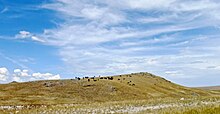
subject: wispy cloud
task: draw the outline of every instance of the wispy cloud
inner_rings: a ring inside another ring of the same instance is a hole
[[[20,39],[30,39],[34,41],[41,42],[45,42],[45,41],[39,38],[31,33],[27,31],[19,31],[19,34],[16,35],[15,38]]]
[[[8,56],[7,56],[1,52],[0,51],[0,56],[14,64],[17,65],[22,68],[29,69],[27,66],[12,58]]]
[[[7,12],[9,9],[6,7],[0,11],[0,14]]]

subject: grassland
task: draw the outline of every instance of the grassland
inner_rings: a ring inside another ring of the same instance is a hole
[[[219,114],[220,104],[220,99],[218,98],[212,98],[208,97],[206,98],[178,100],[180,99],[166,99],[162,98],[162,99],[140,100],[130,100],[126,101],[102,102],[87,103],[69,104],[46,105],[33,105],[29,107],[28,106],[28,105],[24,107],[18,107],[4,110],[0,110],[0,113],[8,113],[33,114],[38,113],[42,114],[43,113],[56,114],[73,113],[77,114],[98,113],[96,114],[105,113],[126,113],[135,114],[133,113],[144,114],[150,113],[155,114],[187,114]]]
[[[196,112],[200,113],[206,112],[211,110],[214,112],[219,110],[220,92],[216,90],[203,90],[195,88],[190,88],[178,85],[166,80],[163,78],[153,75],[149,73],[134,73],[132,74],[118,75],[116,76],[84,78],[79,79],[38,81],[30,82],[19,83],[13,82],[15,83],[4,84],[0,85],[0,113],[172,113],[185,113]]]

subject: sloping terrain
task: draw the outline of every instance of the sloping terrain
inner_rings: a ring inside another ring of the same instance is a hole
[[[149,73],[133,73],[129,74],[114,76],[89,78],[87,77],[79,79],[59,80],[53,80],[37,81],[21,83],[12,82],[14,83],[4,84],[0,85],[0,105],[8,105],[31,104],[48,104],[77,103],[100,102],[112,101],[131,100],[145,100],[149,99],[170,97],[175,98],[189,98],[203,96],[208,96],[211,94],[207,91],[203,91],[199,89],[188,88],[175,84],[160,77],[153,75]]]
[[[197,87],[198,89],[211,90],[219,90],[220,92],[220,86],[208,86],[206,87]]]

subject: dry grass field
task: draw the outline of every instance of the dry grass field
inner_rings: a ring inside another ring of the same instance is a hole
[[[215,90],[220,91],[220,86],[209,86],[207,87],[197,87],[198,89],[211,90]]]
[[[135,73],[122,75],[103,77],[86,77],[78,79],[60,80],[48,80],[19,83],[15,82],[7,84],[0,85],[0,113],[52,113],[50,114],[59,113],[128,113],[187,113],[205,113],[209,111],[217,114],[219,112],[220,98],[220,92],[213,90],[205,90],[194,88],[190,88],[178,85],[166,80],[163,78],[147,73],[141,72],[143,73]]]

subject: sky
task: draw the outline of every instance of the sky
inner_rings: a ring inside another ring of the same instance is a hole
[[[26,0],[0,0],[0,83],[7,83],[12,81],[16,81],[20,82],[47,79],[66,79],[85,76],[101,76],[124,74],[138,72],[149,72],[185,86],[205,86],[220,85],[220,4],[218,0],[116,0]]]

